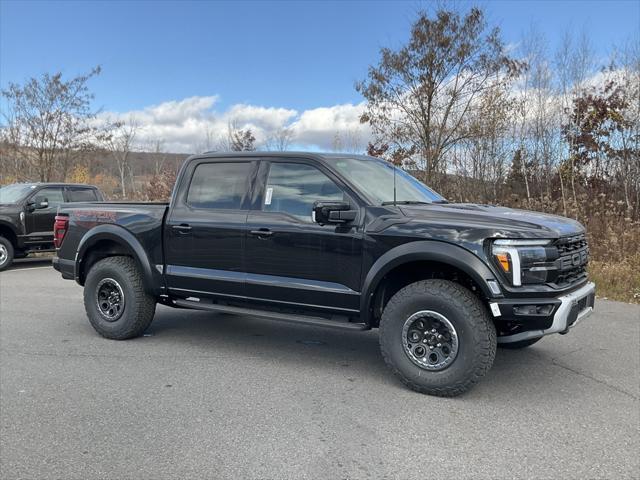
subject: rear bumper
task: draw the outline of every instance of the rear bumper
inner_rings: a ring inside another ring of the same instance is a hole
[[[500,311],[500,315],[494,316],[497,322],[515,323],[520,326],[518,333],[498,337],[498,343],[511,343],[540,337],[554,333],[566,333],[579,322],[590,315],[594,311],[595,286],[591,281],[577,290],[555,299],[547,299],[535,300],[525,299],[518,301],[503,302],[496,304]],[[514,308],[517,304],[522,305],[553,305],[552,314],[548,315],[517,317],[514,312]]]
[[[54,257],[52,261],[53,268],[61,273],[63,279],[68,279],[73,280],[75,277],[75,261],[72,260],[62,259],[58,257]]]

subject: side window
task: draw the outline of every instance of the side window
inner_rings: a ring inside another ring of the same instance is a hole
[[[187,195],[187,202],[191,207],[214,209],[240,209],[244,198],[249,188],[249,178],[252,167],[251,162],[235,162],[231,163],[204,163],[196,166]]]
[[[67,189],[68,202],[88,202],[98,200],[94,189],[72,187]]]
[[[47,199],[49,206],[48,208],[58,208],[56,207],[66,200],[64,200],[62,188],[43,188],[34,194],[34,196],[30,199],[34,201],[38,198],[43,199]]]
[[[345,201],[345,196],[343,192],[329,177],[313,166],[293,163],[271,163],[263,203],[263,211],[287,213],[305,221],[312,222],[312,209],[314,201]]]

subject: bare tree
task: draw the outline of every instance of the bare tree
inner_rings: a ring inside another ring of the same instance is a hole
[[[86,148],[94,138],[95,129],[89,122],[95,117],[95,112],[90,109],[93,97],[88,88],[89,80],[100,73],[100,67],[96,67],[88,73],[65,81],[60,73],[42,75],[38,78],[32,78],[23,85],[12,83],[2,93],[7,105],[3,123],[11,142],[19,149],[16,153],[23,157],[36,171],[40,181],[49,181],[55,176],[61,176],[62,170],[60,160]]]
[[[203,140],[197,143],[194,147],[194,152],[207,152],[219,149],[219,139],[216,138],[215,133],[212,128],[210,124],[207,124],[204,129]]]
[[[115,161],[120,180],[122,198],[127,198],[126,180],[127,176],[131,176],[130,157],[139,127],[134,117],[130,117],[128,120],[111,123],[111,127],[104,139],[107,148],[110,152]]]
[[[228,124],[227,138],[228,146],[228,150],[233,151],[255,151],[255,138],[251,130],[251,129],[239,129],[236,121],[230,121]]]
[[[164,148],[164,140],[156,140],[153,144],[151,151],[154,153],[154,175],[160,175],[164,168],[167,158]]]
[[[356,88],[367,100],[366,110],[361,117],[361,122],[370,124],[377,139],[390,145],[392,151],[408,158],[417,155],[428,180],[437,183],[436,175],[444,170],[442,163],[444,154],[470,135],[464,121],[470,110],[475,107],[479,95],[493,84],[499,82],[510,82],[519,72],[523,65],[508,56],[497,28],[488,31],[483,12],[477,8],[472,8],[463,16],[455,12],[442,9],[438,10],[433,18],[422,11],[412,26],[410,41],[397,51],[386,48],[381,49],[381,58],[378,66],[370,66],[367,79],[356,84]]]
[[[294,136],[294,132],[292,128],[283,126],[274,131],[267,139],[265,142],[265,146],[266,150],[273,151],[287,151],[292,141]]]
[[[29,176],[30,165],[26,162],[21,153],[20,142],[22,135],[21,131],[22,127],[21,122],[16,121],[15,117],[16,113],[12,108],[4,113],[3,123],[0,127],[0,185],[14,181],[21,180],[23,176]]]
[[[453,198],[465,201],[480,199],[484,202],[497,203],[501,196],[508,170],[508,164],[513,148],[509,138],[515,103],[508,90],[505,86],[497,84],[491,89],[487,90],[481,95],[478,107],[468,119],[465,127],[471,134],[451,151],[452,171],[457,175],[448,182],[444,191]],[[453,182],[455,189],[450,188]]]
[[[522,160],[523,177],[526,187],[527,203],[530,203],[532,195],[537,192],[532,192],[532,182],[539,187],[537,193],[541,199],[545,193],[550,197],[550,182],[553,163],[551,152],[552,148],[551,143],[553,126],[553,115],[555,104],[551,81],[551,73],[547,56],[547,39],[533,26],[522,40],[521,52],[527,63],[528,68],[522,72],[520,79],[518,136],[517,140]]]
[[[358,154],[363,154],[365,150],[360,129],[356,128],[349,129],[336,131],[332,141],[332,149],[334,152],[338,152]]]

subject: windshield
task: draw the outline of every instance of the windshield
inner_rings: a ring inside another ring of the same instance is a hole
[[[441,203],[445,202],[444,198],[426,186],[408,173],[383,160],[376,159],[342,158],[329,158],[328,160],[335,168],[376,205],[390,204],[394,203],[394,169],[395,171],[396,199],[397,203]]]
[[[16,203],[20,201],[27,196],[30,191],[36,187],[34,185],[16,184],[12,184],[0,188],[0,203]]]

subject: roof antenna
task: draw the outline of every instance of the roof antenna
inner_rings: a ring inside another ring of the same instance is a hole
[[[396,201],[397,203],[396,194],[396,169],[397,167],[392,162],[393,174],[393,202],[394,206],[397,206]]]

